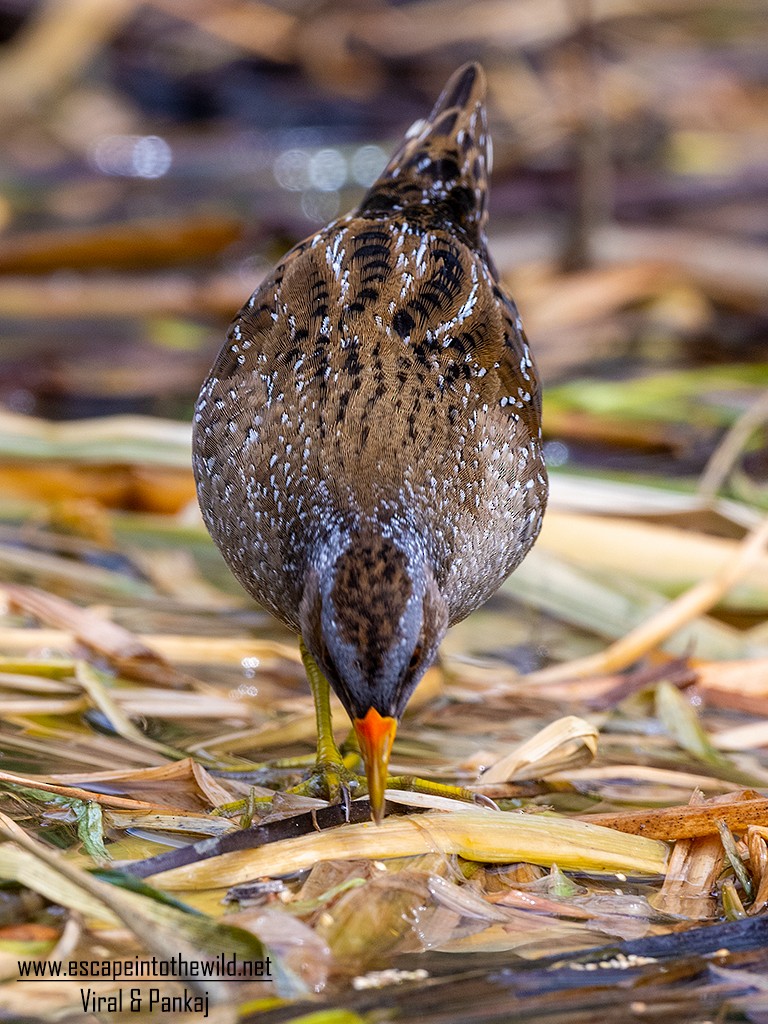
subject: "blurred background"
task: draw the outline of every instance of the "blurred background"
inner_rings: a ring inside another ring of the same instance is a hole
[[[263,814],[291,815],[307,806],[285,790],[303,775],[278,759],[312,754],[317,727],[294,637],[246,598],[207,537],[195,501],[189,454],[193,403],[235,313],[287,248],[357,202],[406,128],[429,110],[450,73],[466,60],[481,60],[490,79],[489,118],[495,153],[490,200],[490,248],[505,285],[518,302],[544,384],[544,432],[553,488],[541,535],[531,555],[483,608],[450,631],[410,705],[393,754],[396,771],[466,785],[492,764],[502,806],[580,815],[649,808],[639,830],[689,845],[666,882],[578,875],[578,885],[525,865],[465,871],[470,884],[457,900],[458,871],[431,851],[388,883],[380,867],[318,865],[307,880],[231,897],[276,916],[270,933],[238,916],[268,942],[285,933],[289,968],[307,989],[380,1002],[370,1019],[391,1019],[393,999],[424,1020],[506,1020],[518,989],[524,1020],[626,1020],[625,1001],[604,987],[619,982],[648,1020],[744,1020],[720,1011],[725,992],[756,992],[750,1021],[765,1021],[765,934],[759,916],[742,922],[759,947],[752,960],[729,933],[640,958],[643,988],[627,958],[596,987],[581,984],[573,952],[617,940],[767,912],[767,817],[746,844],[733,845],[723,808],[768,791],[768,552],[768,276],[768,0],[0,0],[0,807],[79,865],[139,859],[198,835],[221,836]],[[17,955],[138,947],[124,931],[87,931],[94,901],[71,901],[76,921],[48,905],[49,881],[35,903],[4,885],[0,907],[0,970],[16,971]],[[420,1002],[416,983],[348,996],[352,974],[394,962],[431,971]],[[34,1004],[81,1020],[76,988],[2,989],[20,1020]],[[530,886],[545,902],[496,907],[501,886]],[[707,816],[699,832],[674,831],[689,818],[675,813],[645,830],[664,805]],[[183,893],[214,922],[225,910],[220,893]],[[0,873],[40,886],[38,866],[10,876],[6,842]],[[279,1006],[258,1019],[284,1022],[294,1010]],[[447,959],[413,959],[423,949],[451,949]],[[693,789],[718,803],[685,809]],[[7,920],[44,928],[8,936]],[[156,925],[137,916],[141,943]],[[716,828],[739,881],[728,875]],[[437,980],[466,970],[448,990]],[[243,1001],[265,996],[230,986]]]
[[[355,0],[321,3],[302,0],[0,0],[0,485],[6,497],[92,495],[104,504],[173,512],[192,498],[184,435],[163,435],[128,483],[113,471],[121,451],[78,457],[75,434],[46,434],[19,415],[58,421],[137,412],[189,422],[194,398],[232,316],[276,259],[293,243],[356,203],[405,128],[428,110],[448,75],[466,59],[482,60],[490,81],[490,122],[495,150],[490,219],[491,249],[507,285],[519,303],[545,382],[548,453],[551,466],[698,478],[727,430],[749,410],[750,438],[731,485],[760,498],[768,469],[761,400],[768,378],[768,7],[763,1],[646,0]]]

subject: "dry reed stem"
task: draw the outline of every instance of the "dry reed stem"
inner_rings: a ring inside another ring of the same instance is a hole
[[[150,813],[178,814],[183,816],[188,812],[184,809],[165,804],[159,804],[116,795],[99,793],[74,786],[58,785],[39,778],[24,776],[9,772],[0,771],[0,785],[5,784],[8,788],[19,787],[39,790],[74,800],[93,801],[103,806]]]
[[[523,861],[568,869],[655,874],[664,872],[668,848],[662,843],[635,835],[633,843],[624,844],[618,831],[555,815],[537,815],[495,811],[459,809],[449,813],[433,811],[412,818],[392,816],[379,825],[367,822],[275,842],[266,847],[228,853],[153,875],[153,884],[172,890],[230,886],[263,875],[274,876],[304,870],[321,861],[366,858],[381,860],[435,852],[445,855],[456,854],[470,860],[497,863]]]
[[[164,658],[184,664],[241,665],[244,660],[256,658],[262,660],[283,659],[299,664],[301,660],[297,647],[288,644],[245,638],[197,637],[169,634],[144,634],[138,638],[140,642],[151,648]],[[54,629],[0,628],[0,648],[5,652],[17,653],[45,649],[61,650],[72,647],[75,636],[74,632]]]
[[[671,635],[700,615],[704,614],[726,594],[752,567],[761,556],[768,539],[768,518],[764,520],[747,535],[730,562],[716,575],[695,585],[599,654],[558,665],[530,674],[526,678],[529,683],[541,683],[613,672],[623,669],[655,649]]]
[[[698,493],[701,498],[706,501],[712,500],[725,482],[753,433],[768,420],[768,392],[759,397],[736,421],[727,432],[709,458],[699,480]]]
[[[668,872],[661,889],[650,901],[656,910],[694,920],[713,919],[717,913],[717,896],[712,894],[724,864],[725,858],[722,843],[719,837],[714,835],[692,839],[678,840],[675,844],[669,863]]]
[[[745,833],[748,827],[756,825],[768,827],[768,798],[763,798],[734,799],[727,803],[714,803],[680,806],[627,812],[605,813],[583,816],[581,820],[637,835],[663,840],[694,838],[718,834],[718,821],[724,821],[732,832]]]

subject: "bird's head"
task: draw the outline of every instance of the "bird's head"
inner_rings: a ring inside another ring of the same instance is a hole
[[[398,723],[412,693],[427,668],[432,664],[448,624],[447,608],[429,566],[421,553],[377,533],[356,533],[341,551],[326,549],[308,575],[300,611],[300,624],[304,642],[352,719],[365,765],[373,816],[378,822],[382,817],[387,767]]]

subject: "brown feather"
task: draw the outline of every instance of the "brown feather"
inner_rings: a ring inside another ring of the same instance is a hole
[[[194,440],[196,476],[205,522],[243,586],[291,628],[300,629],[302,603],[321,601],[317,580],[327,575],[341,640],[358,650],[357,663],[372,679],[387,647],[398,643],[397,625],[412,592],[425,601],[442,601],[445,612],[430,612],[441,631],[486,600],[527,553],[539,530],[548,491],[540,438],[540,397],[535,371],[516,307],[500,286],[486,252],[487,145],[482,70],[471,64],[454,75],[427,121],[414,127],[358,209],[296,246],[238,314],[198,401]],[[347,687],[318,638],[304,637],[338,689]],[[422,574],[426,582],[415,591],[408,574]],[[433,658],[437,639],[425,645],[425,662]],[[311,632],[323,632],[318,609]]]

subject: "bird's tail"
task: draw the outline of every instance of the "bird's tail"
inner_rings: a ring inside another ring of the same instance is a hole
[[[486,202],[491,156],[485,110],[486,79],[480,64],[470,63],[460,68],[451,76],[427,119],[415,122],[407,132],[400,146],[361,204],[360,211],[365,216],[389,215],[404,210],[407,219],[425,225],[443,220],[464,231],[475,244],[482,240],[486,218]]]

